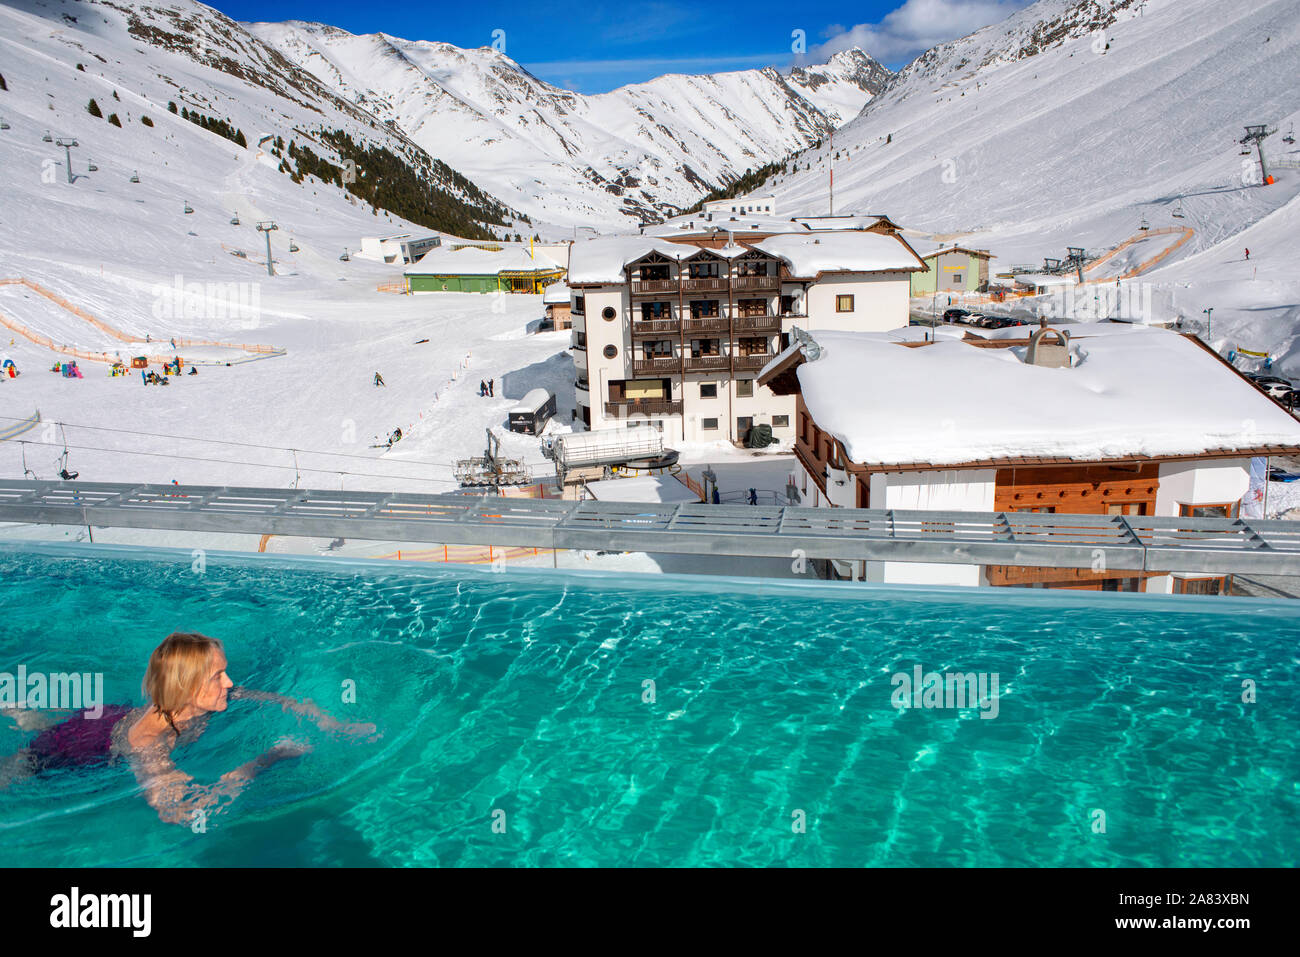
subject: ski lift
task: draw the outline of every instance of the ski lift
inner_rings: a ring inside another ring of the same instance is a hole
[[[299,247],[293,239],[292,236],[289,242],[288,251],[292,253],[299,251]]]
[[[61,422],[60,425],[60,431],[63,437],[63,448],[59,463],[60,467],[58,474],[65,481],[70,481],[74,480],[79,476],[79,472],[69,471],[68,466],[68,460],[69,452],[66,441],[66,432]]]
[[[339,257],[340,261],[349,262],[350,258],[346,249],[345,249],[342,255]]]
[[[49,130],[46,130],[42,138],[42,142],[53,142],[53,138]]]
[[[138,171],[135,171],[134,170],[129,182],[137,184],[141,181],[138,175]]]
[[[1250,156],[1250,149],[1248,144],[1243,142],[1241,145],[1240,155],[1245,156]]]
[[[1144,215],[1139,226],[1139,231],[1147,231],[1150,227]]]
[[[99,168],[93,161],[89,161],[88,166],[88,172],[97,172]]]
[[[1294,129],[1293,123],[1283,138],[1283,142],[1290,144],[1295,144]]]
[[[1172,212],[1172,217],[1178,219],[1185,219],[1181,201],[1180,199]]]
[[[240,221],[236,211],[229,223],[234,226],[240,226]]]
[[[10,124],[2,118],[0,118],[0,130],[6,130],[10,129]]]
[[[195,211],[189,204],[188,202],[185,202],[184,209],[184,214],[191,214]]]

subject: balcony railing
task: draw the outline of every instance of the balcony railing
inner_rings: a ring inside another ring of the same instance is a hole
[[[689,278],[682,281],[682,291],[714,291],[727,289],[728,279],[720,277],[702,277],[700,278]]]
[[[645,359],[633,359],[633,373],[680,373],[681,365],[680,359],[671,357],[656,357]]]
[[[675,292],[679,289],[677,281],[670,279],[657,279],[653,280],[632,280],[632,293],[637,295],[644,294],[653,294]]]
[[[732,289],[737,290],[774,290],[779,288],[781,279],[777,276],[737,276],[732,278]]]
[[[737,334],[773,334],[781,332],[781,318],[776,316],[756,316],[754,317],[736,317],[732,322],[732,329]]]
[[[632,335],[636,337],[649,336],[678,335],[680,331],[680,322],[675,319],[656,319],[652,320],[637,320],[632,323]]]
[[[590,390],[589,380],[578,378],[580,379],[575,379],[574,384],[576,391],[589,392]]]
[[[703,317],[683,320],[683,332],[688,335],[707,333],[726,333],[729,328],[728,320],[721,317]]]
[[[729,367],[729,358],[724,355],[709,355],[696,357],[687,357],[685,361],[686,370],[696,372],[719,371],[726,371]]]
[[[760,371],[774,356],[770,354],[760,354],[762,355],[733,356],[733,368],[737,371]]]
[[[605,415],[613,417],[624,417],[633,415],[656,414],[682,414],[682,402],[664,399],[628,399],[624,400],[606,401],[605,406]]]

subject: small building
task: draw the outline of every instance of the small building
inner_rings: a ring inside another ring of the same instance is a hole
[[[454,248],[442,247],[431,250],[417,262],[404,269],[408,293],[437,292],[470,292],[485,293],[500,292],[541,294],[547,285],[563,278],[564,269],[549,256],[529,249],[527,245],[519,244],[472,245],[464,244]]]
[[[571,289],[563,282],[553,282],[545,287],[543,294],[543,301],[545,308],[546,319],[551,329],[568,329],[572,327],[571,312]]]
[[[797,331],[790,346],[758,375],[758,384],[796,399],[795,483],[806,504],[823,507],[1186,517],[1236,517],[1250,485],[1251,459],[1300,453],[1300,423],[1195,337],[1123,324],[1078,324],[1072,337],[1042,328],[1033,337],[902,341],[892,335],[841,331]],[[838,574],[880,582],[1223,594],[1231,587],[1226,576],[1181,573],[1174,569],[1060,568],[872,561],[836,564]]]
[[[1036,295],[1049,294],[1077,284],[1075,275],[1035,274],[1019,273],[1014,276],[1015,290],[1029,294]]]
[[[702,204],[703,212],[719,216],[737,215],[742,216],[754,215],[773,216],[776,210],[776,200],[772,195],[763,197],[740,197],[706,202]]]
[[[429,235],[421,237],[412,237],[409,233],[390,237],[362,237],[361,248],[355,254],[358,258],[387,263],[400,263],[409,264],[418,260],[430,251],[440,246],[442,241],[439,235]]]
[[[946,245],[930,250],[921,249],[920,254],[928,269],[924,272],[913,272],[911,294],[916,297],[939,293],[986,292],[989,287],[989,265],[992,255],[988,250],[952,245]]]

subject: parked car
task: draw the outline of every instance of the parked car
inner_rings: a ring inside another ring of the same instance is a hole
[[[966,316],[970,314],[968,310],[957,308],[948,308],[943,315],[944,322],[960,322]]]
[[[1256,386],[1267,394],[1274,398],[1281,400],[1294,390],[1291,382],[1276,376],[1257,374],[1246,374]]]

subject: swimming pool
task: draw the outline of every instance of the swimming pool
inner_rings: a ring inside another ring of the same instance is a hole
[[[338,741],[276,709],[235,702],[196,743],[175,753],[179,767],[208,782],[291,732],[313,740],[315,752],[269,770],[202,834],[158,823],[125,767],[53,772],[0,791],[0,865],[905,865],[1228,866],[1295,865],[1300,844],[1300,605],[1262,600],[900,588],[726,579],[464,569],[208,554],[198,571],[191,553],[51,545],[0,547],[0,670],[103,671],[109,702],[140,702],[139,681],[150,650],[171,630],[199,630],[223,638],[236,682],[313,699],[342,718],[379,723],[384,737],[373,744]],[[995,719],[986,708],[896,707],[900,678],[916,668],[1000,676]],[[31,738],[0,719],[0,751],[10,753]],[[1241,701],[1246,678],[1257,683],[1258,703]],[[357,704],[340,703],[345,681],[355,681]]]

